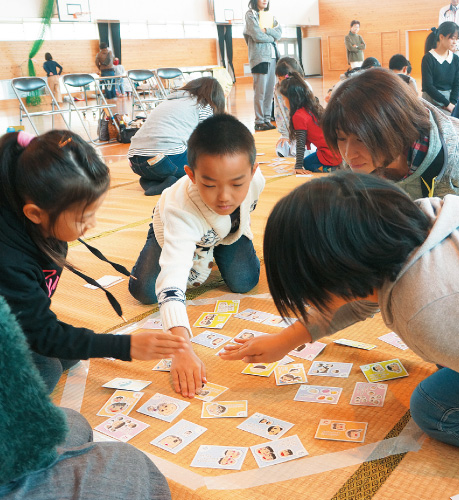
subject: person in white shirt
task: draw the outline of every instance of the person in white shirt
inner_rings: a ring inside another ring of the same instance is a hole
[[[459,23],[459,0],[451,0],[451,3],[441,8],[439,12],[439,20],[438,25],[440,26],[444,22],[451,21],[457,24]]]

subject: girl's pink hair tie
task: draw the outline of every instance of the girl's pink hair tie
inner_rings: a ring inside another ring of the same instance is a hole
[[[17,142],[21,147],[26,148],[30,143],[36,136],[27,132],[21,131],[18,134],[17,138]]]

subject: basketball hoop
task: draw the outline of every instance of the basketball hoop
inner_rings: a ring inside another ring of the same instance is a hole
[[[83,16],[87,16],[91,13],[89,12],[85,12],[79,11],[81,12],[74,12],[72,15],[75,20],[77,20],[83,17]]]

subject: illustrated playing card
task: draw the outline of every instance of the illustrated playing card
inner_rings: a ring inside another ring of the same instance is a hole
[[[291,363],[295,361],[294,359],[288,356],[284,356],[278,363],[280,364],[278,365],[285,365]]]
[[[190,466],[194,467],[222,469],[240,470],[248,450],[248,448],[242,447],[219,446],[205,445],[201,445],[198,450]]]
[[[289,355],[301,358],[309,361],[313,361],[317,355],[321,353],[326,346],[326,344],[318,342],[303,344],[292,350]]]
[[[137,411],[144,414],[167,422],[171,422],[185,409],[190,405],[190,403],[179,399],[157,393],[140,407]]]
[[[241,373],[246,374],[265,377],[269,377],[275,369],[279,364],[279,362],[272,363],[251,363],[247,365]]]
[[[276,367],[275,370],[276,384],[281,385],[302,384],[307,383],[307,378],[303,364],[295,363],[294,364],[282,365]]]
[[[132,438],[148,427],[150,426],[129,416],[123,415],[118,415],[110,418],[106,421],[94,428],[96,430],[108,436],[123,442],[127,442]]]
[[[285,318],[285,319],[280,316],[272,315],[271,317],[263,321],[263,324],[280,327],[282,328],[286,328],[292,324],[296,321],[296,318]]]
[[[378,407],[383,407],[388,385],[387,384],[373,383],[357,382],[352,396],[350,402],[351,405],[371,406]]]
[[[409,348],[408,347],[395,332],[391,332],[377,338],[393,346],[402,350],[406,350]]]
[[[270,440],[275,440],[280,438],[293,427],[294,424],[259,413],[256,413],[237,426],[237,428],[243,430]]]
[[[207,402],[203,402],[201,418],[232,418],[247,417],[247,400],[242,400],[240,401],[227,401]]]
[[[151,381],[136,380],[123,378],[115,378],[102,386],[102,387],[116,389],[120,389],[132,391],[140,391],[152,383]]]
[[[119,414],[128,415],[133,408],[145,393],[141,392],[133,392],[126,390],[116,390],[109,399],[97,414],[99,416],[103,416],[110,417],[114,415]]]
[[[221,329],[232,315],[231,313],[222,313],[207,312],[202,313],[193,326],[196,327]]]
[[[238,300],[217,300],[215,307],[214,312],[218,312],[229,313],[233,314],[237,313],[239,309],[239,305],[240,301]]]
[[[171,365],[172,361],[172,359],[163,359],[155,365],[152,370],[155,371],[161,371],[170,372]]]
[[[383,361],[376,363],[360,366],[360,367],[368,382],[376,382],[404,377],[408,376],[408,373],[402,364],[399,359],[393,359],[391,360]]]
[[[261,323],[272,316],[274,316],[272,314],[264,312],[251,309],[247,309],[243,311],[238,313],[233,317],[240,319],[251,321],[258,323]]]
[[[149,443],[171,453],[176,454],[193,441],[202,435],[207,429],[184,419],[182,419]]]
[[[139,326],[139,328],[146,329],[150,329],[154,330],[156,329],[160,330],[163,330],[163,326],[162,322],[160,318],[149,318],[143,323]]]
[[[195,398],[201,400],[208,402],[212,401],[214,399],[220,395],[229,388],[208,382],[203,385],[202,389],[197,389],[196,392]]]
[[[232,337],[227,336],[219,333],[208,331],[207,330],[202,333],[192,338],[191,337],[191,342],[208,347],[214,349],[218,348],[228,341],[232,340]]]
[[[303,446],[297,435],[289,437],[280,439],[276,441],[273,441],[250,447],[257,464],[260,468],[285,462],[309,455]]]
[[[244,329],[237,335],[233,338],[236,339],[249,340],[253,338],[265,335],[268,335],[265,333],[247,329]]]
[[[111,276],[107,275],[95,281],[105,288],[107,288],[124,281],[124,278],[117,276]],[[90,284],[85,284],[84,287],[94,290],[95,290],[99,288],[95,286]]]
[[[343,388],[335,387],[317,386],[305,385],[301,385],[296,394],[294,398],[295,401],[311,402],[318,403],[333,404],[337,404],[341,394]]]
[[[321,376],[325,376],[343,378],[347,378],[349,375],[353,365],[352,363],[319,362],[318,361],[314,361],[309,370],[307,375]]]
[[[368,424],[365,422],[357,422],[321,419],[317,430],[315,436],[316,439],[322,439],[338,441],[360,442],[364,442]]]
[[[332,341],[335,343],[341,345],[367,350],[371,350],[377,347],[377,345],[365,343],[357,341],[345,339],[340,339]]]

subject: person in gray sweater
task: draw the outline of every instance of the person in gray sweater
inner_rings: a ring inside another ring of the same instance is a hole
[[[266,225],[264,241],[264,255],[269,288],[277,309],[285,318],[292,313],[301,319],[279,333],[257,338],[226,349],[223,359],[242,359],[247,363],[276,361],[299,345],[317,340],[372,316],[379,311],[386,326],[398,334],[405,343],[424,360],[444,367],[421,382],[413,393],[410,408],[413,419],[429,435],[441,441],[459,446],[459,321],[459,196],[447,195],[444,199],[428,198],[414,202],[396,185],[376,176],[345,171],[317,179],[298,187],[275,206]]]
[[[114,62],[114,57],[112,51],[108,48],[108,44],[102,41],[99,46],[100,50],[96,56],[95,60],[95,64],[99,71],[100,76],[114,76],[115,74],[113,60]],[[101,84],[105,87],[105,96],[108,100],[116,97],[116,93],[114,80],[110,79],[105,80],[101,80]]]
[[[350,29],[349,33],[345,37],[345,44],[347,52],[347,56],[348,62],[352,69],[361,66],[364,59],[364,52],[366,45],[362,37],[358,33],[360,29],[360,22],[357,20],[352,20],[350,25]]]

